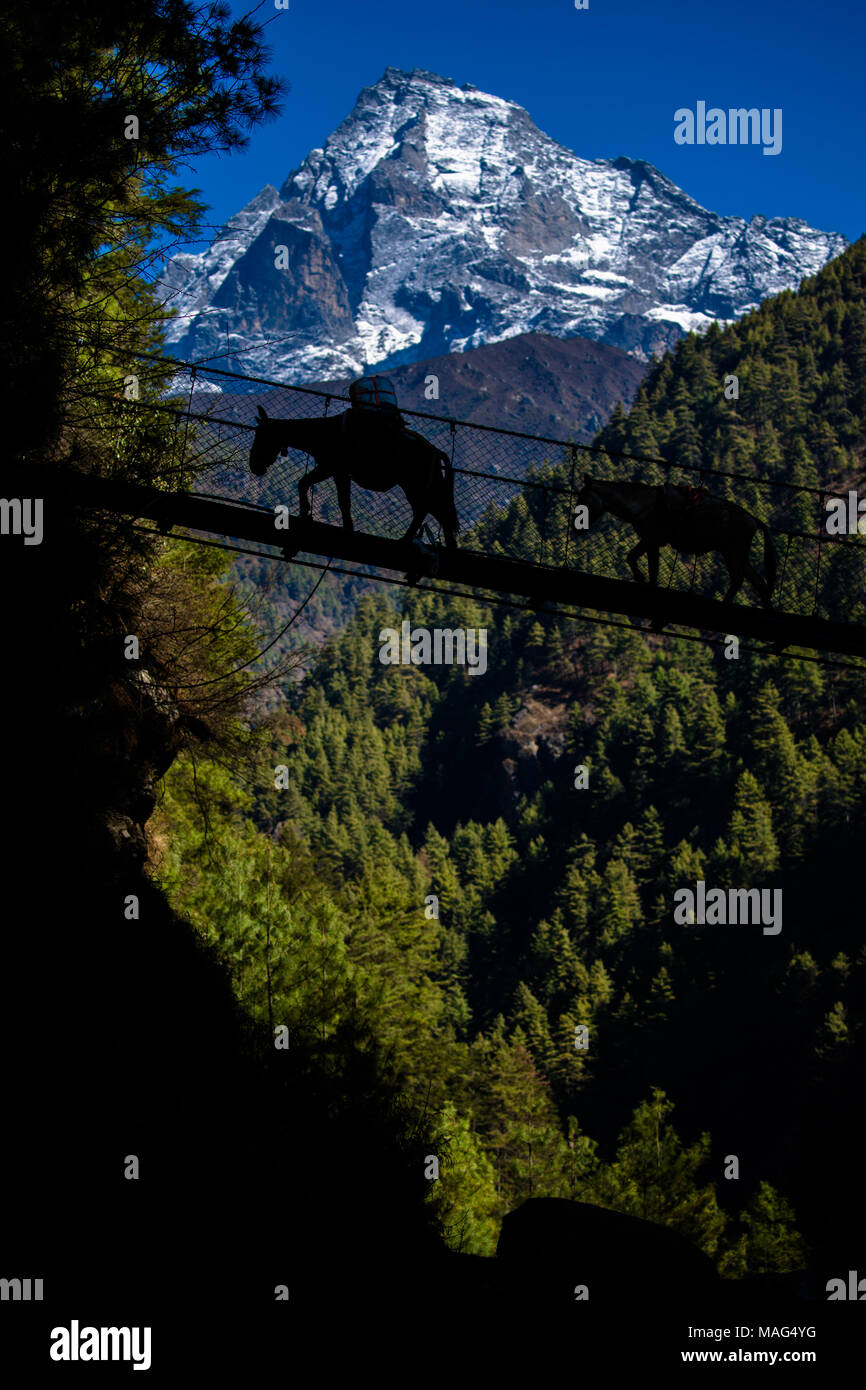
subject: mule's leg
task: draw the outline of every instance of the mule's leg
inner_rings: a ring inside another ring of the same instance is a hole
[[[405,496],[412,510],[412,517],[409,525],[402,538],[403,542],[411,543],[419,536],[427,515],[425,493],[423,497],[401,484]],[[422,573],[411,568],[406,575],[407,583],[414,588],[418,583]]]
[[[405,542],[412,542],[420,533],[427,515],[426,509],[423,502],[419,501],[411,503],[412,507],[412,518],[408,527],[402,539]]]
[[[647,555],[650,587],[657,587],[660,559],[660,547],[647,545]],[[651,620],[650,629],[654,632],[660,632],[665,624],[665,618],[658,614]]]
[[[729,584],[728,589],[723,598],[723,602],[731,602],[739,591],[742,586],[745,576],[747,567],[745,555],[728,555],[723,553],[723,558],[728,569],[729,577]]]
[[[412,512],[412,516],[408,527],[402,538],[402,542],[412,542],[420,533],[427,515],[428,485],[418,486],[418,479],[408,482],[401,481],[400,485]]]
[[[430,508],[429,514],[441,527],[445,548],[452,549],[457,547],[456,531],[454,521],[449,521],[447,508],[433,504]],[[427,512],[421,520],[422,527],[427,514]]]
[[[628,553],[627,561],[636,581],[642,583],[647,583],[637,564],[637,559],[649,550],[646,542],[642,540]]]
[[[445,544],[446,548],[453,549],[457,547],[457,539],[453,526],[443,519],[441,515],[434,514],[442,527]]]
[[[445,547],[449,549],[457,548],[457,533],[459,529],[459,523],[453,499],[444,480],[442,480],[437,488],[434,484],[433,494],[430,505],[430,514],[439,524],[442,530]]]
[[[300,510],[300,517],[311,517],[312,510],[308,496],[310,487],[317,482],[325,480],[332,476],[333,469],[324,464],[318,464],[300,479],[298,486]]]
[[[772,607],[771,600],[767,585],[762,576],[748,563],[745,568],[745,578],[747,578],[759,597],[763,606],[768,610]]]
[[[348,474],[342,473],[336,477],[336,485],[338,502],[343,522],[343,529],[348,532],[352,532],[354,528],[351,512],[351,480]]]

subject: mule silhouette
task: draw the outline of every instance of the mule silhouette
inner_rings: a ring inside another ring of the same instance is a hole
[[[683,554],[698,555],[715,551],[721,554],[729,573],[729,585],[723,601],[731,602],[747,578],[764,605],[769,610],[776,579],[776,554],[767,526],[737,504],[709,494],[704,490],[672,485],[650,485],[637,482],[599,481],[586,474],[576,503],[586,506],[590,524],[605,512],[630,523],[640,538],[626,559],[636,580],[646,582],[637,562],[646,553],[650,585],[657,586],[660,546],[671,545]],[[764,575],[760,575],[748,561],[753,538],[758,530],[762,531],[764,544]]]
[[[301,517],[311,516],[309,489],[314,483],[334,478],[344,529],[354,531],[351,513],[351,483],[371,491],[386,492],[399,485],[412,509],[412,519],[403,539],[410,542],[419,535],[428,514],[441,524],[446,547],[454,548],[459,527],[453,493],[453,470],[449,457],[421,435],[403,425],[398,414],[393,421],[383,413],[350,410],[336,416],[295,420],[270,419],[261,405],[249,460],[250,470],[262,477],[278,456],[293,448],[308,453],[316,464],[298,483]]]

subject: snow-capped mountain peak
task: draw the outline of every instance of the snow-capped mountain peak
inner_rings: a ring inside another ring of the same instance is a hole
[[[380,80],[362,91],[353,110],[320,149],[313,149],[277,190],[269,185],[225,226],[205,253],[176,257],[165,270],[171,304],[180,311],[167,336],[171,348],[189,358],[243,351],[242,363],[259,374],[300,383],[423,359],[535,331],[562,337],[583,336],[624,347],[643,359],[687,331],[739,315],[768,295],[795,286],[845,248],[844,236],[817,231],[796,218],[726,218],[706,210],[652,166],[638,159],[584,160],[540,131],[518,104],[419,69],[407,72],[389,66]]]

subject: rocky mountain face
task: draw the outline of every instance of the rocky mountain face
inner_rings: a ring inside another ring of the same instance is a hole
[[[294,383],[356,376],[368,367],[389,368],[500,341],[531,331],[565,339],[581,336],[619,347],[644,361],[690,330],[739,316],[766,296],[797,285],[845,248],[845,237],[813,229],[798,218],[726,217],[707,211],[650,164],[630,158],[584,160],[540,131],[523,107],[421,70],[406,72],[389,67],[379,81],[361,92],[355,107],[321,149],[314,149],[278,189],[269,184],[222,229],[205,253],[176,256],[164,270],[169,302],[179,312],[168,333],[169,348],[185,358],[218,356],[235,368]]]

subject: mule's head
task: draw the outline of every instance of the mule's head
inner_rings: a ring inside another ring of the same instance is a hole
[[[252,473],[257,476],[263,476],[276,459],[280,451],[273,427],[275,422],[271,421],[260,404],[257,411],[257,422],[252,446],[249,457],[249,466]]]
[[[604,512],[604,498],[599,488],[599,483],[588,474],[584,474],[584,483],[575,500],[575,505],[586,506],[590,525]]]

